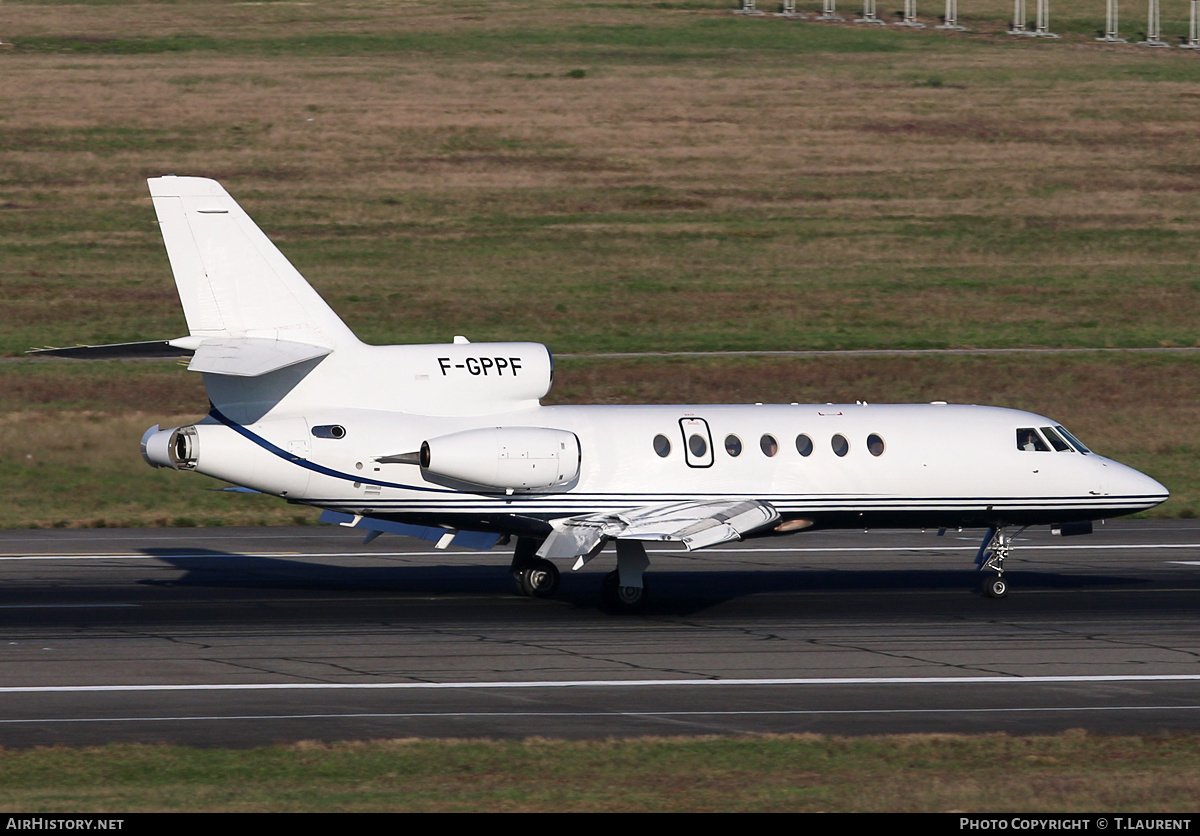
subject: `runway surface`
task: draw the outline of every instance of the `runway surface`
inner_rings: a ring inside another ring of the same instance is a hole
[[[600,608],[599,580],[613,565],[611,549],[579,573],[566,572],[554,600],[527,599],[513,595],[506,552],[435,551],[429,544],[386,535],[364,547],[356,533],[333,526],[257,529],[44,530],[0,532],[0,746],[136,741],[240,747],[298,740],[453,737],[685,735],[810,732],[852,734],[907,732],[1045,733],[1078,727],[1108,734],[1200,729],[1200,521],[1112,521],[1088,537],[1061,538],[1028,531],[1006,566],[1013,592],[1000,602],[979,596],[973,562],[981,532],[815,532],[697,552],[651,550],[650,605],[639,615],[613,615]]]

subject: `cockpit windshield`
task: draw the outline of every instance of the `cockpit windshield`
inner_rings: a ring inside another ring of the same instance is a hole
[[[1041,431],[1043,435],[1050,443],[1057,452],[1070,451],[1070,447],[1052,427],[1042,427]]]
[[[1034,428],[1019,428],[1016,432],[1016,441],[1018,449],[1024,451],[1031,451],[1048,452],[1049,448],[1041,437]]]
[[[1086,454],[1092,452],[1086,447],[1080,441],[1062,426],[1058,425],[1056,428],[1058,432],[1080,452]]]
[[[1017,428],[1016,433],[1016,445],[1019,450],[1024,451],[1049,452],[1052,450],[1058,452],[1074,452],[1087,453],[1091,451],[1060,425],[1050,427],[1032,428]]]

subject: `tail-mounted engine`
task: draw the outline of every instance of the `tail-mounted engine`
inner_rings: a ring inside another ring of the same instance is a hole
[[[575,434],[565,430],[531,427],[499,427],[464,431],[429,439],[421,445],[419,460],[423,475],[431,481],[439,481],[437,477],[508,492],[565,490],[578,478],[581,458],[580,442]]]
[[[145,431],[141,441],[141,452],[145,461],[153,467],[166,467],[178,470],[194,470],[198,456],[198,433],[195,426],[190,426],[161,430],[158,424]]]

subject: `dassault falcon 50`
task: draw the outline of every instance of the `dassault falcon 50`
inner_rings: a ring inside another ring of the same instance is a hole
[[[188,368],[203,374],[211,405],[207,416],[191,425],[145,431],[141,452],[151,466],[194,472],[325,511],[320,519],[365,530],[368,540],[387,532],[480,549],[515,541],[511,568],[520,593],[536,597],[554,594],[563,560],[578,569],[615,541],[616,567],[601,584],[604,598],[614,608],[634,608],[645,598],[646,543],[671,541],[693,550],[747,538],[790,534],[811,528],[986,528],[976,560],[992,598],[1007,594],[1004,566],[1016,529],[1045,524],[1064,535],[1090,533],[1093,521],[1148,509],[1168,499],[1167,490],[1151,477],[1092,452],[1055,420],[1028,412],[984,406],[921,404],[542,406],[554,374],[549,349],[533,342],[473,343],[460,336],[445,344],[374,346],[360,341],[217,181],[168,175],[148,182],[190,334],[171,340],[41,351],[73,357],[191,356]]]

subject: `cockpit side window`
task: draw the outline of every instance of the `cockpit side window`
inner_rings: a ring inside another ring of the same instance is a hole
[[[1084,454],[1092,452],[1085,446],[1074,436],[1062,426],[1059,425],[1055,427],[1059,433],[1080,452]]]
[[[1048,452],[1049,448],[1041,437],[1034,428],[1020,428],[1016,430],[1016,442],[1018,450],[1027,451],[1035,451]]]
[[[1056,452],[1073,452],[1071,448],[1059,435],[1052,427],[1043,427],[1041,430],[1044,437],[1048,440]]]

